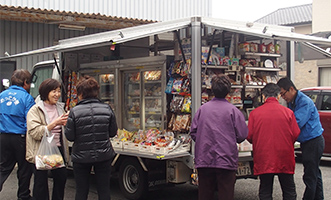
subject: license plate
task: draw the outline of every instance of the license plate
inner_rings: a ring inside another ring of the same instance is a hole
[[[236,174],[237,176],[241,176],[252,175],[251,167],[250,166],[249,162],[238,162],[238,168]]]

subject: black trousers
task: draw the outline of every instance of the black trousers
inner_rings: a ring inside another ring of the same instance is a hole
[[[221,169],[215,168],[198,168],[198,177],[199,187],[198,185],[199,200],[210,200],[214,199],[214,194],[217,189],[218,193],[218,200],[233,200],[234,198],[234,188],[236,180],[236,172],[232,170]]]
[[[17,162],[18,166],[17,174],[18,180],[18,188],[17,197],[24,200],[26,199],[30,199],[30,181],[32,174],[32,170],[33,164],[29,163],[25,158],[26,150],[26,140],[25,135],[13,134],[7,134],[1,133],[0,136],[0,191],[1,191],[4,183],[7,179],[13,170]]]
[[[283,200],[296,200],[297,196],[296,191],[294,179],[294,175],[292,174],[288,174],[280,173],[278,174],[263,174],[259,176],[260,180],[259,197],[260,200],[272,200],[273,186],[274,180],[274,176],[277,175],[280,183],[283,195]]]
[[[92,163],[79,163],[75,162],[73,163],[73,167],[76,185],[76,191],[75,200],[87,200],[89,191],[90,180],[92,167],[93,167],[97,184],[98,200],[109,200],[111,199],[110,194],[110,182],[111,164],[111,160],[107,160],[107,161]]]
[[[36,170],[35,165],[34,167],[34,180],[33,197],[37,200],[49,200],[49,196],[48,177],[48,170]],[[52,200],[63,200],[64,196],[65,186],[67,178],[67,172],[65,167],[61,168],[50,170],[51,174],[52,172],[53,182]]]
[[[322,176],[321,171],[319,167],[320,162],[323,152],[325,145],[324,137],[322,135],[318,137],[303,143],[301,143],[302,155],[302,162],[304,167],[304,171],[303,180],[306,186],[303,198],[305,200],[322,200],[324,199],[323,186]]]

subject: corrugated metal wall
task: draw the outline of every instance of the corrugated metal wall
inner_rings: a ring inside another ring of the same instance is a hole
[[[98,13],[110,16],[124,17],[133,18],[163,21],[198,15],[205,16],[211,16],[211,0],[110,0],[49,0],[0,0],[1,5],[26,7],[31,8],[52,9],[62,11],[71,11],[81,13]],[[88,34],[104,31],[96,29],[87,29],[83,32],[77,31],[61,30],[57,28],[57,25],[42,24],[23,22],[17,22],[0,20],[0,57],[3,57],[6,51],[10,54],[14,54],[50,46],[54,45],[54,41],[67,38]],[[52,59],[52,55],[43,55],[17,59],[17,68],[23,68],[31,71],[33,65],[38,62],[46,60]]]
[[[196,15],[207,16],[211,16],[212,0],[0,0],[0,5],[16,6],[29,7],[45,9],[50,9],[62,11],[72,11],[80,13],[100,13],[109,16],[113,16],[133,18],[153,20],[162,21],[176,19]]]
[[[37,23],[19,22],[8,21],[0,20],[0,54],[2,58],[7,51],[10,55],[31,50],[37,49],[54,45],[56,41],[67,38],[100,32],[106,30],[94,29],[87,29],[84,31],[75,31],[58,29],[57,25],[41,24]],[[32,70],[32,66],[38,62],[53,59],[52,55],[38,55],[40,56],[35,56],[16,59],[17,63],[17,68],[22,68],[27,69],[30,71]]]

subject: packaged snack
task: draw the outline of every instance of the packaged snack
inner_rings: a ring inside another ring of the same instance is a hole
[[[155,140],[154,142],[156,146],[161,147],[165,147],[169,145],[173,140],[174,138],[174,134],[171,132],[167,132],[164,134],[158,135]]]
[[[190,125],[190,120],[191,122],[190,118],[191,119],[190,115],[186,114],[182,116],[181,120],[180,124],[181,122],[181,127],[179,128],[183,131],[187,131],[189,129]]]
[[[245,66],[250,66],[250,64],[247,59],[240,59],[239,64],[242,66],[247,67]]]
[[[182,84],[180,95],[185,95],[190,94],[190,82],[188,78],[184,79],[184,80]]]
[[[191,68],[191,59],[188,59],[187,61],[186,59],[186,63],[182,63],[181,67],[181,71],[180,75],[183,76],[188,76],[190,74]]]
[[[132,137],[132,141],[135,143],[139,143],[143,142],[146,138],[146,136],[143,130],[138,130],[138,131],[134,133]]]
[[[266,48],[267,48],[265,44],[263,43],[261,44],[259,44],[259,52],[262,53],[266,53]]]
[[[251,42],[250,45],[250,52],[258,52],[258,44]]]
[[[170,77],[166,87],[165,93],[170,94],[171,94],[173,85],[174,79],[173,77]]]
[[[276,54],[280,54],[280,46],[281,45],[277,44],[275,46],[275,52]]]
[[[242,42],[244,43],[240,43],[239,46],[239,51],[243,53],[244,52],[249,52],[250,51],[250,47],[248,42]]]
[[[140,73],[138,72],[136,73],[131,73],[129,76],[129,81],[132,82],[138,82],[140,79]]]
[[[211,64],[212,60],[211,62],[211,57],[210,57],[208,62],[207,63],[207,59],[209,51],[209,47],[202,47],[201,52],[201,57],[202,61],[201,59],[202,64]]]
[[[239,58],[231,58],[231,65],[235,66],[239,66]]]
[[[173,129],[173,125],[175,121],[175,116],[176,118],[175,114],[172,114],[168,124],[168,129],[171,130]]]
[[[183,104],[184,98],[183,96],[173,96],[173,98],[171,102],[170,103],[170,111],[173,112],[180,112]]]
[[[177,115],[173,126],[173,131],[181,131],[181,126],[182,128],[181,124],[183,116],[184,115]]]
[[[178,94],[181,90],[182,85],[183,81],[183,78],[177,78],[179,79],[175,79],[173,83],[172,92],[174,94]]]
[[[224,66],[228,66],[231,65],[231,60],[228,56],[224,56],[226,57],[223,57],[222,62]]]
[[[183,112],[190,113],[191,111],[191,97],[189,96],[185,97],[184,100],[183,105],[181,111]]]
[[[270,53],[275,53],[275,49],[274,44],[270,42],[267,46],[267,52]]]
[[[144,73],[144,78],[146,81],[153,80],[153,77],[154,71],[147,71],[145,72]]]

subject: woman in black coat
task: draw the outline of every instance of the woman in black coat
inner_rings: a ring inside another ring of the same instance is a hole
[[[97,97],[99,92],[100,87],[97,81],[93,77],[85,76],[77,85],[77,92],[79,100],[80,100],[75,107],[70,110],[65,130],[65,134],[68,140],[73,142],[72,153],[71,155],[76,185],[76,200],[85,200],[88,198],[89,186],[89,180],[92,167],[94,171],[97,182],[97,187],[99,200],[110,200],[110,178],[111,162],[115,154],[110,141],[110,138],[115,136],[117,132],[117,125],[114,113],[109,105],[101,102]]]

